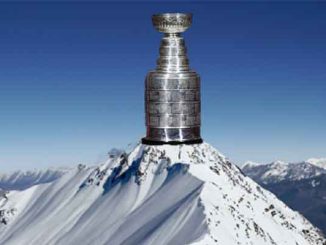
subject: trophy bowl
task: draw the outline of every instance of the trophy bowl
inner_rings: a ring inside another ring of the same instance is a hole
[[[192,22],[192,14],[188,13],[166,13],[162,14],[156,14],[152,16],[152,20],[153,24],[157,31],[165,33],[169,33],[171,34],[176,33],[180,33],[185,31],[191,26]]]

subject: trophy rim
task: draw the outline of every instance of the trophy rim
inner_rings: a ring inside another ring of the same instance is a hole
[[[188,13],[174,12],[171,12],[167,13],[158,13],[151,15],[154,17],[152,18],[159,17],[170,17],[174,16],[181,17],[188,17],[192,18],[193,16],[193,14],[192,13]]]
[[[157,31],[165,33],[180,33],[185,31],[191,26],[193,14],[191,13],[172,12],[170,13],[161,13],[153,14],[152,16],[152,20],[153,24]],[[182,21],[180,23],[173,23],[169,26],[165,25],[161,25],[164,20],[169,21],[169,19],[173,18],[177,19]]]

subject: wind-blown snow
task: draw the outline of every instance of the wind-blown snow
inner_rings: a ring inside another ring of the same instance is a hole
[[[0,189],[7,190],[23,190],[28,188],[34,185],[52,182],[53,181],[59,178],[67,172],[70,170],[67,168],[56,168],[50,169],[52,168],[44,170],[21,171],[17,171],[10,173],[4,174],[0,174]]]
[[[293,211],[269,192],[265,190],[249,178],[244,176],[240,170],[212,147],[205,143],[200,145],[160,146],[139,145],[129,154],[124,153],[114,156],[101,166],[93,168],[87,167],[72,170],[53,182],[35,186],[23,191],[10,192],[0,207],[5,213],[9,210],[15,209],[14,213],[6,216],[6,224],[0,224],[0,244],[99,244],[225,244],[231,245],[236,244],[319,245],[325,244],[325,240],[313,226],[298,213]]]

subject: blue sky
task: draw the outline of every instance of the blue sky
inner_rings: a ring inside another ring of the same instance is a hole
[[[240,164],[247,160],[269,162],[274,160],[297,161],[326,155],[326,3],[265,3],[261,2],[207,3],[189,3],[184,1],[180,3],[112,3],[106,2],[90,3],[0,3],[0,171],[97,162],[104,157],[106,152],[113,147],[125,148],[130,142],[137,142],[144,134],[143,84],[146,73],[155,67],[161,35],[152,28],[151,15],[158,12],[193,12],[194,24],[185,34],[191,65],[202,77],[202,136],[232,160]]]

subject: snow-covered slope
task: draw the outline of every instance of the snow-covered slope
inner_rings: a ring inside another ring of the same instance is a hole
[[[49,169],[43,170],[21,171],[16,171],[11,173],[5,174],[0,174],[0,189],[7,190],[21,190],[26,189],[34,185],[51,182],[62,176],[64,174],[70,170],[67,168],[51,168]]]
[[[265,188],[272,192],[290,207],[298,211],[318,227],[326,234],[326,187],[326,159],[313,159],[298,163],[273,163],[265,165],[263,164],[255,164],[248,162],[242,168],[243,172]]]
[[[263,189],[249,178],[244,176],[239,169],[206,143],[198,145],[164,146],[151,146],[139,145],[131,153],[112,157],[104,164],[96,168],[74,169],[53,182],[35,186],[23,191],[13,191],[0,201],[1,208],[6,224],[0,225],[0,244],[94,244],[98,245],[105,244],[216,244],[240,245],[253,244],[262,245],[266,244],[283,245],[317,245],[326,244],[324,239],[314,227],[298,213],[293,211],[269,192]]]
[[[296,163],[288,163],[280,161],[276,161],[268,164],[260,164],[249,162],[245,163],[242,167],[242,171],[247,175],[254,179],[256,182],[266,184],[276,183],[285,180],[289,181],[293,181],[310,178],[321,175],[322,174],[326,174],[326,168],[322,168],[316,164],[313,164],[307,161]]]

